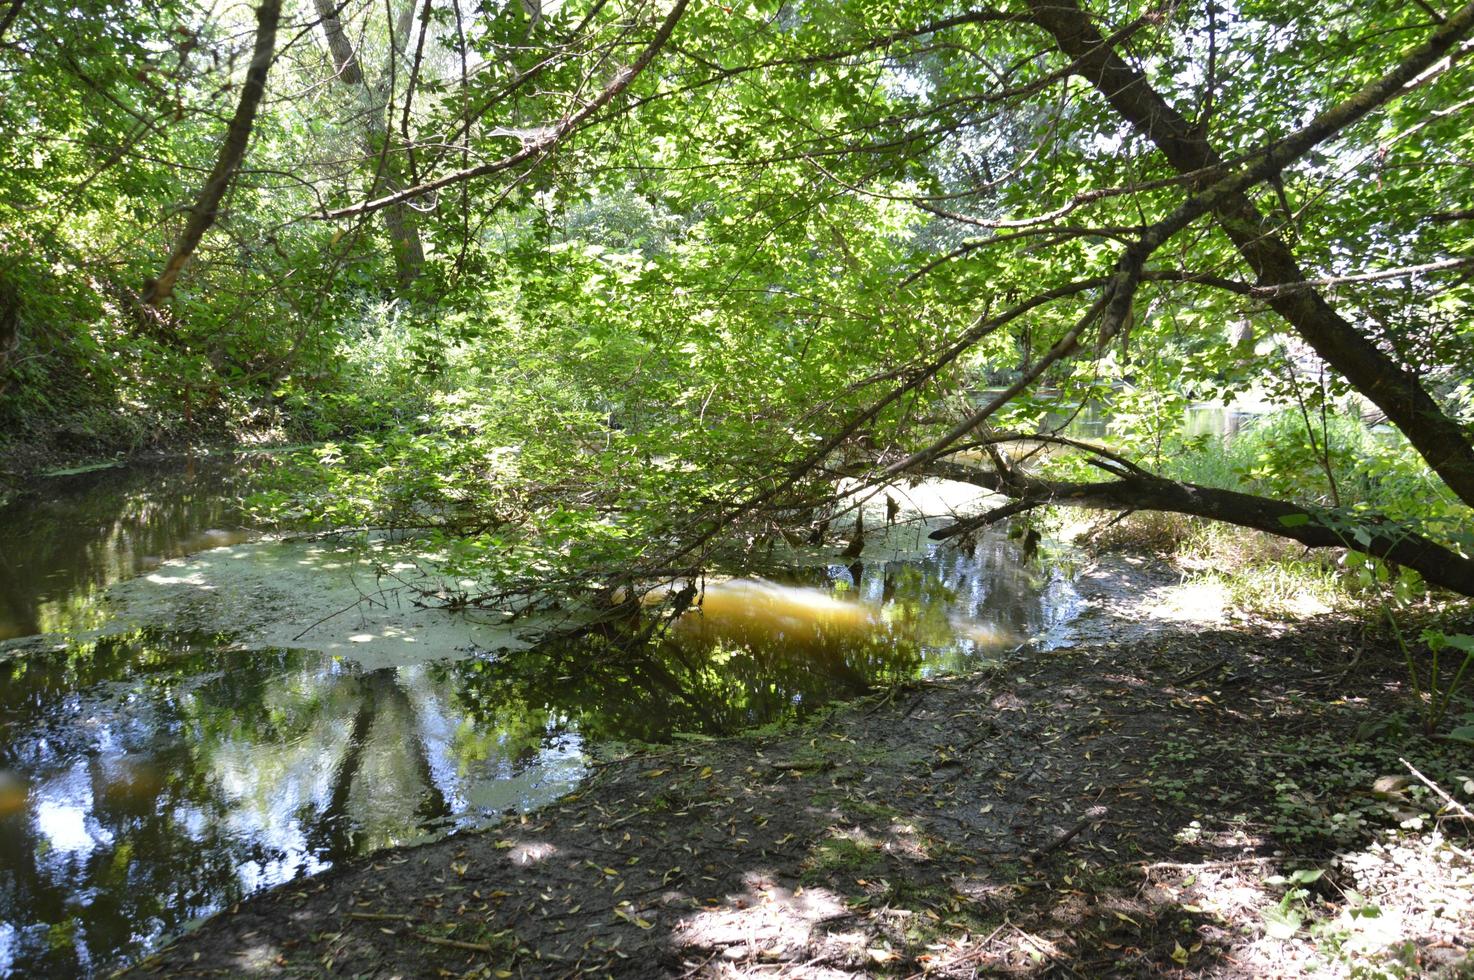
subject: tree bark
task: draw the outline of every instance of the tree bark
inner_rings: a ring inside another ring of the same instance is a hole
[[[11,0],[4,15],[0,17],[0,42],[3,42],[4,37],[16,19],[22,7],[23,0]]]
[[[1261,287],[1295,286],[1269,295],[1268,304],[1327,362],[1383,411],[1460,499],[1474,507],[1474,446],[1461,425],[1444,413],[1413,373],[1405,369],[1331,307],[1319,291],[1304,287],[1306,278],[1289,247],[1243,190],[1226,196],[1215,208],[1215,219],[1256,274]],[[1223,159],[1202,134],[1149,85],[1147,78],[1119,57],[1074,0],[1028,0],[1035,21],[1053,37],[1061,51],[1076,62],[1078,71],[1126,121],[1152,141],[1179,173],[1188,174],[1223,166]],[[1404,59],[1404,69],[1381,80],[1385,86],[1401,87],[1447,52],[1474,27],[1473,2],[1456,12],[1435,30],[1427,42]]]
[[[1069,482],[1044,480],[1013,473],[987,471],[957,463],[935,462],[925,468],[928,474],[985,488],[1012,498],[1016,502],[980,517],[966,519],[932,534],[937,540],[955,536],[1034,507],[1053,505],[1108,510],[1151,510],[1177,513],[1241,526],[1292,539],[1313,548],[1342,547],[1401,564],[1418,572],[1428,583],[1474,597],[1474,560],[1397,526],[1373,519],[1343,524],[1327,512],[1280,500],[1165,479],[1140,471],[1124,472],[1119,479],[1099,482]]]
[[[356,53],[342,25],[335,0],[315,0],[315,5],[334,66],[338,81],[357,90],[363,109],[363,126],[358,140],[375,173],[375,179],[369,197],[377,197],[381,191],[398,192],[405,185],[402,162],[391,150],[392,132],[387,115],[388,99],[380,100],[368,82]],[[420,275],[424,260],[423,244],[412,210],[403,202],[384,208],[383,223],[392,247],[398,288],[403,293]],[[391,49],[391,57],[398,57],[408,33],[414,0],[405,0],[405,5]],[[378,125],[382,115],[384,124],[381,130]]]
[[[228,126],[223,146],[164,268],[158,277],[145,285],[142,300],[145,305],[156,306],[170,297],[179,274],[196,249],[204,234],[216,219],[219,206],[244,156],[259,106],[264,94],[267,75],[274,57],[276,36],[281,10],[281,0],[264,0],[257,11],[258,26],[252,58],[247,71],[236,111]]]

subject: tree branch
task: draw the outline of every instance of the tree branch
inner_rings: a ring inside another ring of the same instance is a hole
[[[1050,481],[1021,475],[996,473],[957,463],[938,461],[926,465],[925,474],[971,484],[1002,494],[1031,507],[1053,505],[1108,510],[1154,510],[1181,514],[1232,524],[1295,540],[1311,548],[1339,547],[1371,555],[1415,569],[1428,582],[1466,596],[1474,596],[1474,561],[1392,522],[1373,518],[1350,520],[1332,512],[1265,497],[1175,481],[1148,474],[1134,473],[1116,480],[1097,482]],[[978,517],[933,532],[932,538],[944,539],[978,526]]]
[[[23,0],[11,0],[11,1],[3,17],[0,17],[0,42],[2,42],[6,33],[16,19],[19,13],[22,8]]]
[[[282,0],[264,0],[257,12],[258,25],[253,55],[247,71],[236,111],[228,126],[225,139],[215,165],[205,183],[168,260],[159,276],[145,285],[141,300],[146,306],[156,306],[169,298],[179,274],[216,218],[219,206],[244,156],[260,103],[264,94],[267,74],[273,60]]]
[[[379,198],[330,211],[320,217],[329,220],[369,213],[423,196],[453,184],[507,170],[544,155],[625,90],[653,60],[669,39],[688,6],[690,0],[677,0],[650,42],[633,62],[617,71],[613,79],[588,103],[580,109],[547,126],[530,130],[521,150],[494,161],[461,170]]]
[[[1474,507],[1474,447],[1458,422],[1446,415],[1417,379],[1344,318],[1309,283],[1288,246],[1241,188],[1214,203],[1215,219],[1257,275],[1259,287],[1290,287],[1270,297],[1270,304],[1321,357],[1382,410],[1459,498]],[[1028,0],[1037,23],[1054,37],[1062,53],[1081,62],[1081,73],[1126,121],[1153,142],[1178,172],[1200,171],[1222,165],[1220,154],[1150,84],[1147,78],[1102,44],[1103,37],[1075,0]],[[1308,126],[1270,148],[1269,153],[1309,137],[1318,141],[1345,128],[1422,81],[1474,26],[1474,2],[1451,14],[1423,43],[1408,51],[1392,70],[1318,116]]]

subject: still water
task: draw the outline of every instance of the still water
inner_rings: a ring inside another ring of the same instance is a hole
[[[241,498],[256,466],[271,465],[264,458],[254,463],[227,465],[199,461],[108,470],[47,480],[34,494],[0,512],[0,640],[101,625],[95,608],[102,589],[171,558],[252,537],[242,524]]]
[[[606,630],[518,651],[428,645],[391,661],[283,646],[243,646],[238,637],[157,624],[99,636],[110,615],[107,587],[157,568],[166,558],[215,546],[237,563],[268,554],[268,545],[244,545],[238,499],[251,482],[248,468],[220,465],[107,472],[62,481],[0,513],[0,635],[59,634],[0,661],[0,976],[95,975],[140,956],[189,923],[261,888],[311,874],[358,854],[480,824],[554,798],[578,784],[589,756],[629,742],[667,740],[679,734],[724,734],[788,717],[879,684],[977,665],[1028,639],[1060,635],[1075,609],[1074,591],[1061,568],[1026,557],[1004,536],[983,536],[970,552],[926,547],[922,529],[897,531],[895,548],[868,549],[862,561],[845,566],[817,562],[771,575],[709,583],[700,612],[689,613],[659,642],[632,653]]]

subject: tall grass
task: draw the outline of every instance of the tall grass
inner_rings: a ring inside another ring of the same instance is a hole
[[[1329,411],[1323,418],[1312,414],[1309,426],[1299,411],[1286,410],[1252,419],[1244,428],[1230,437],[1201,437],[1181,442],[1178,451],[1166,456],[1163,475],[1183,481],[1302,502],[1309,505],[1375,512],[1395,519],[1468,514],[1396,430],[1368,427],[1358,415]]]

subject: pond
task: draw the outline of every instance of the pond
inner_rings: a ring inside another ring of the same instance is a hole
[[[139,957],[192,922],[260,889],[322,871],[350,857],[490,822],[569,792],[585,774],[590,759],[632,743],[718,735],[786,719],[880,684],[977,666],[1023,643],[1066,643],[1077,602],[1066,566],[1028,556],[1003,534],[984,534],[969,551],[931,546],[920,523],[875,535],[858,562],[839,566],[819,555],[761,577],[708,582],[701,611],[687,614],[660,641],[632,651],[607,629],[530,646],[501,626],[409,603],[359,545],[249,540],[238,501],[251,484],[252,466],[220,463],[118,470],[57,481],[0,513],[1,636],[21,637],[0,650],[0,975],[96,975]]]

